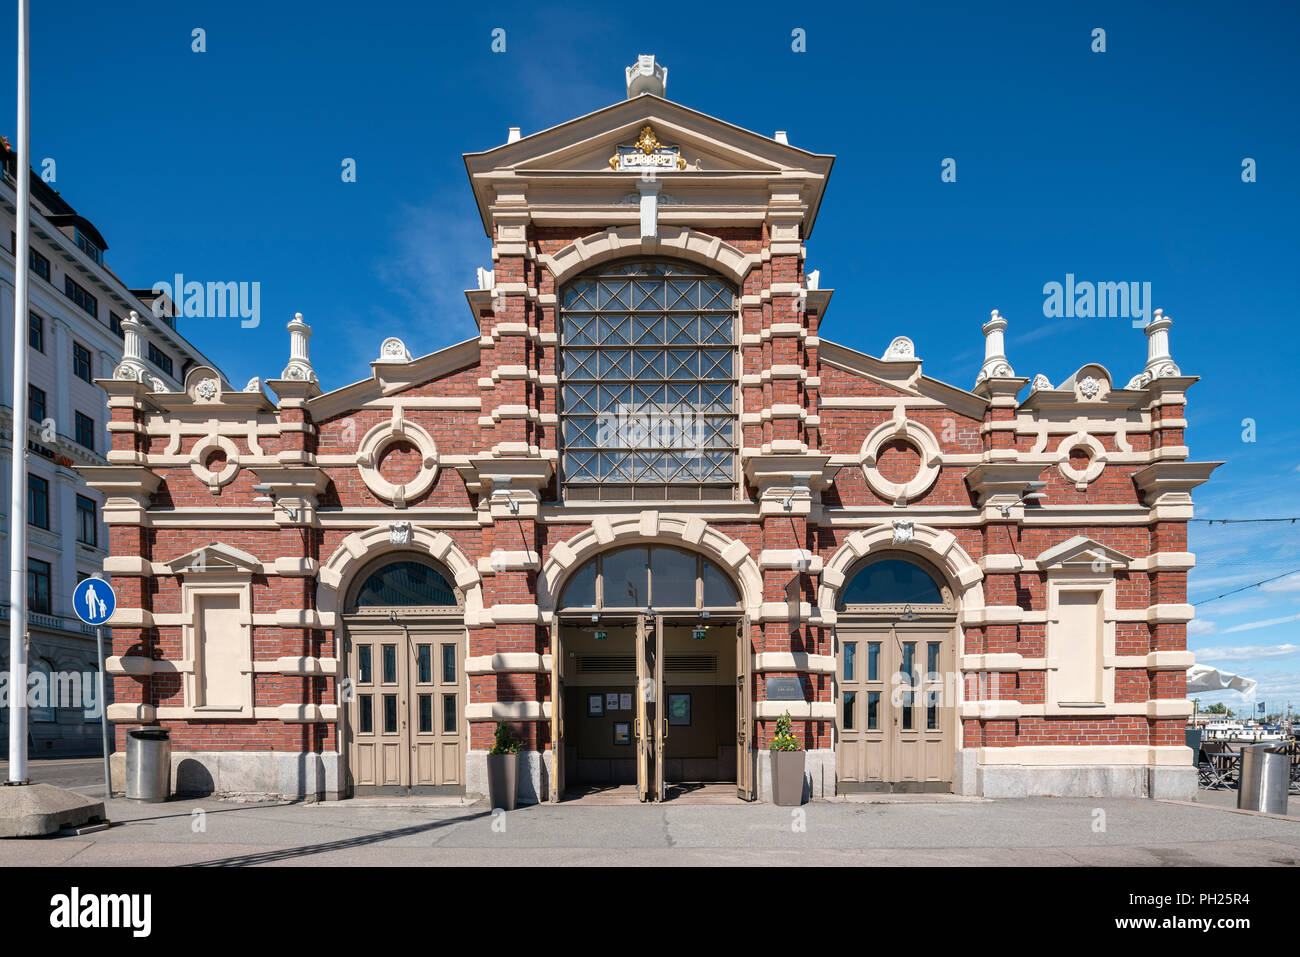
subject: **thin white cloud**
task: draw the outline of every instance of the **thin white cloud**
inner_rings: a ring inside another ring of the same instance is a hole
[[[1189,623],[1187,628],[1188,634],[1192,636],[1199,635],[1208,635],[1216,633],[1219,630],[1215,621],[1203,619],[1194,619]]]
[[[1226,629],[1223,633],[1225,634],[1259,629],[1296,621],[1300,621],[1300,614],[1287,616],[1242,624]]]
[[[1260,586],[1262,591],[1278,593],[1300,592],[1300,571],[1284,578]]]
[[[1287,643],[1276,645],[1221,647],[1204,648],[1195,650],[1196,659],[1203,662],[1216,661],[1238,661],[1277,658],[1300,654],[1300,645]]]

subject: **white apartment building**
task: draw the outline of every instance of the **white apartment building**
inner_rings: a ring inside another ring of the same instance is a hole
[[[82,687],[97,670],[93,629],[78,621],[71,606],[72,590],[83,577],[99,575],[108,549],[107,530],[101,519],[102,495],[88,488],[75,471],[76,466],[104,464],[109,446],[106,397],[94,380],[111,376],[123,355],[122,320],[135,310],[145,325],[144,355],[150,373],[172,390],[179,389],[188,369],[195,364],[213,365],[174,329],[174,319],[154,317],[152,292],[131,289],[105,264],[106,241],[93,224],[75,211],[51,186],[32,173],[30,320],[27,328],[29,413],[24,444],[28,462],[28,601],[30,673],[54,691],[29,712],[29,753],[34,757],[99,752],[98,718],[69,702],[94,703]],[[9,509],[10,456],[15,445],[13,397],[17,157],[7,143],[0,139],[0,350],[0,508]],[[6,671],[10,622],[8,561],[0,565],[0,666]],[[8,709],[0,709],[0,754],[8,751]],[[5,513],[0,538],[6,557],[11,524],[20,518]]]

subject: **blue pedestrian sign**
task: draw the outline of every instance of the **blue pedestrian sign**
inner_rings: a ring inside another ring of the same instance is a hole
[[[87,577],[76,586],[73,596],[74,611],[82,621],[91,625],[104,625],[114,612],[116,605],[116,597],[108,583],[101,579]]]

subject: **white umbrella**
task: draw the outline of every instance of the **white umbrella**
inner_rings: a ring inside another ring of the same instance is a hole
[[[1197,663],[1187,669],[1187,685],[1186,690],[1188,694],[1227,690],[1232,690],[1247,695],[1253,694],[1257,685],[1257,681],[1204,664]]]

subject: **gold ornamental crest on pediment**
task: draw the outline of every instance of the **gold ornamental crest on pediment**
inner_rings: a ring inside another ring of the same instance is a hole
[[[661,143],[651,125],[647,125],[641,129],[637,140],[631,146],[619,146],[609,161],[610,168],[617,171],[624,170],[640,170],[649,168],[682,170],[686,168],[686,162],[677,146],[666,146]]]

